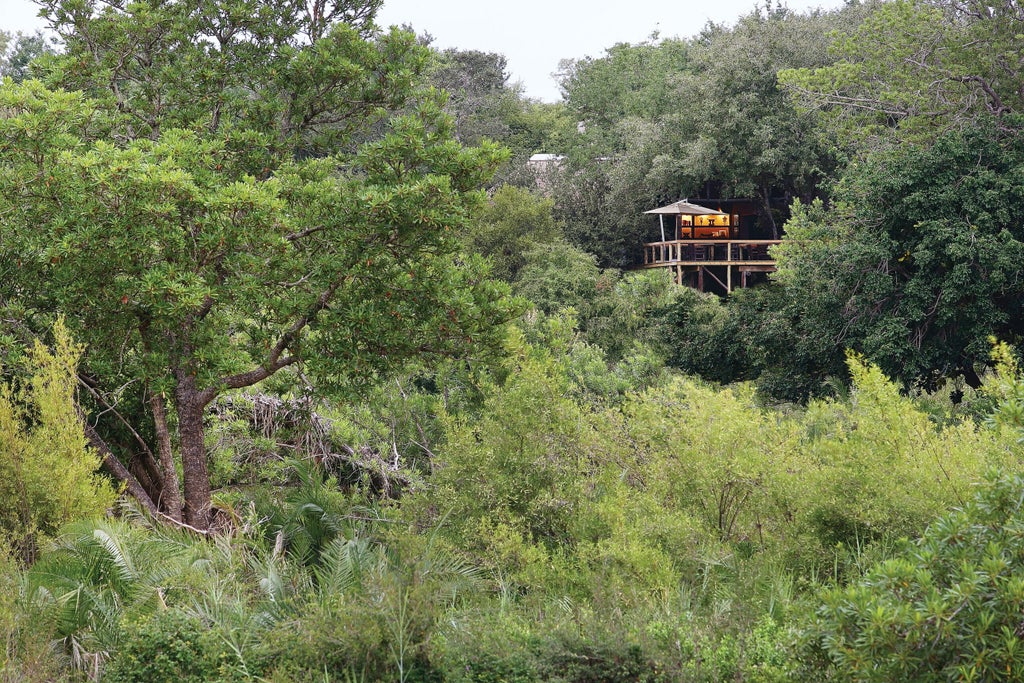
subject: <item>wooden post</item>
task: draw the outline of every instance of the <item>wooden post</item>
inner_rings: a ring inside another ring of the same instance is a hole
[[[666,241],[665,237],[664,218],[664,214],[659,214],[659,219],[661,234],[661,241],[664,242]]]
[[[727,285],[726,283],[727,294],[731,293],[732,275],[731,254],[732,256],[732,244],[729,242],[726,243],[727,259],[726,257],[727,265]]]

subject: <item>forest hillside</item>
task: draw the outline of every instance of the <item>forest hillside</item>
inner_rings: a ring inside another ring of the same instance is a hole
[[[39,0],[54,34],[0,36],[0,681],[546,682],[550,683],[1017,680],[1024,678],[1024,375],[1019,351],[1024,330],[1024,19],[1017,5],[945,0],[870,1],[808,14],[767,7],[688,37],[609,46],[603,55],[564,61],[558,104],[525,98],[499,53],[435,48],[429,36],[377,25],[378,0],[132,0]],[[645,261],[644,244],[671,242],[650,210],[686,199],[711,211],[734,206],[745,239],[767,242],[766,267],[735,286],[692,288],[678,270]]]

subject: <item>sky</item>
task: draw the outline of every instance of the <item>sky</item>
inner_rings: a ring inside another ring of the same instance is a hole
[[[691,38],[708,22],[731,24],[755,8],[758,0],[631,0],[627,2],[604,0],[515,0],[511,1],[459,0],[386,0],[377,18],[381,26],[409,24],[418,33],[428,33],[434,37],[434,46],[442,49],[451,47],[502,53],[507,57],[511,81],[521,83],[527,96],[547,102],[559,101],[560,94],[553,76],[563,58],[601,57],[606,49],[618,43],[636,43],[648,40],[655,31],[663,38]],[[43,27],[43,21],[35,16],[39,8],[29,0],[0,0],[0,30],[30,32]],[[816,7],[829,9],[841,6],[843,0],[789,0],[783,4],[800,12]]]

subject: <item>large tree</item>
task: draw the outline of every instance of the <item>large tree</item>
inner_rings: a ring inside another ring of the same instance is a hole
[[[1021,35],[1024,30],[1024,15],[1017,0],[898,0],[869,4],[866,19],[854,29],[830,34],[831,48],[836,57],[834,63],[815,68],[809,65],[784,71],[779,76],[784,87],[805,107],[821,112],[853,145],[860,147],[909,140],[933,140],[939,134],[973,125],[983,118],[1021,111],[1024,101],[1024,63],[1020,60]]]
[[[787,239],[775,252],[787,301],[781,308],[797,326],[799,340],[788,353],[806,353],[818,363],[835,367],[848,347],[862,352],[888,374],[907,383],[932,387],[946,378],[961,376],[971,385],[979,385],[977,369],[989,359],[991,335],[1017,344],[1024,333],[1024,288],[1019,267],[1024,256],[1024,235],[1019,218],[1024,211],[1024,145],[1019,134],[1006,134],[1006,127],[1021,124],[1019,117],[1006,117],[964,132],[946,134],[928,148],[907,147],[876,153],[864,162],[851,167],[836,190],[836,204],[798,212],[787,226]]]
[[[777,72],[783,68],[820,66],[832,62],[821,33],[857,26],[863,10],[851,6],[829,13],[796,14],[782,9],[752,12],[730,27],[710,25],[695,39],[615,46],[603,57],[566,64],[562,82],[568,108],[583,124],[567,154],[566,170],[556,201],[557,217],[566,223],[568,235],[576,244],[598,255],[602,265],[632,266],[640,253],[640,244],[656,225],[642,211],[681,198],[755,198],[762,206],[760,226],[766,235],[778,236],[778,215],[790,197],[813,197],[837,166],[829,140],[821,135],[815,118],[799,111],[778,87]]]
[[[20,32],[12,37],[0,31],[0,77],[8,77],[17,82],[21,82],[30,76],[33,61],[45,55],[53,54],[54,50],[52,45],[42,33],[38,31],[33,34],[25,34]]]
[[[303,365],[309,375],[339,387],[370,383],[404,359],[419,354],[453,354],[493,339],[495,322],[510,314],[500,289],[488,282],[478,261],[459,257],[454,236],[481,197],[477,190],[504,156],[492,145],[467,150],[454,141],[452,126],[436,99],[416,94],[415,84],[428,56],[410,33],[381,33],[372,23],[378,0],[313,0],[303,3],[262,0],[45,0],[52,26],[63,38],[67,52],[49,65],[49,88],[38,82],[0,87],[0,306],[23,335],[40,331],[58,311],[87,348],[81,376],[97,408],[87,430],[101,450],[123,444],[141,465],[127,471],[108,453],[107,460],[146,506],[201,529],[209,525],[211,497],[204,440],[204,409],[224,390],[251,386],[286,368]],[[174,456],[180,457],[184,498],[180,503]],[[102,439],[120,432],[128,439]]]

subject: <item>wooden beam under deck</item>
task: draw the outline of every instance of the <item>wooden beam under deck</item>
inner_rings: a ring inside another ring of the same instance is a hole
[[[774,261],[770,260],[750,261],[728,260],[724,261],[674,261],[665,263],[645,264],[641,268],[664,268],[679,265],[684,266],[720,266],[743,267],[760,267],[774,270],[776,265]],[[771,272],[769,271],[760,271],[763,272]]]
[[[750,272],[772,272],[776,270],[775,261],[767,256],[768,247],[779,244],[781,240],[722,240],[688,239],[644,244],[644,268],[669,268],[675,282],[682,285],[685,277],[696,273],[696,286],[701,291],[705,290],[706,275],[717,282],[727,293],[733,290],[733,269],[739,274],[740,286],[746,288]],[[709,268],[725,269],[725,282]]]

